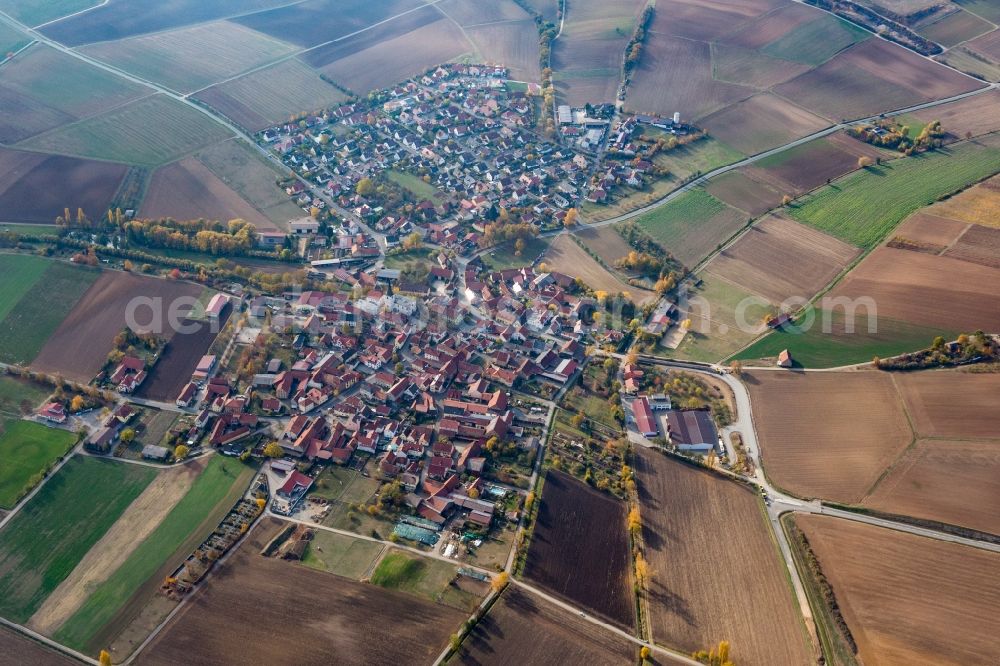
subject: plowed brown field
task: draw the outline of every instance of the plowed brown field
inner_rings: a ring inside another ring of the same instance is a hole
[[[858,249],[830,236],[790,220],[771,215],[750,229],[732,246],[721,253],[707,265],[705,269],[777,304],[790,297],[810,299],[840,273],[859,253]]]
[[[279,530],[272,521],[265,521],[231,557],[211,574],[205,586],[138,657],[138,663],[151,665],[232,666],[240,664],[289,664],[314,665],[336,663],[430,663],[446,645],[449,637],[466,618],[466,613],[407,594],[361,583],[299,565],[261,556],[258,551]]]
[[[986,373],[974,373],[952,370],[940,370],[897,374],[893,376],[918,434],[927,437],[966,438],[992,438],[1000,436],[1000,374]]]
[[[593,489],[563,472],[551,471],[546,476],[539,510],[524,571],[525,579],[630,631],[635,623],[634,600],[630,578],[630,556],[626,530],[625,505],[611,496]]]
[[[777,486],[800,496],[825,498],[843,502],[858,502],[886,469],[912,441],[912,433],[890,375],[874,370],[816,373],[761,371],[744,374],[753,402],[754,419],[759,433],[763,467],[768,476]]]
[[[1000,535],[1000,515],[995,508],[1000,497],[1000,440],[975,441],[922,440],[908,450],[879,483],[863,504],[878,510],[956,525]]]
[[[645,544],[651,571],[649,602],[653,640],[690,653],[714,644],[723,636],[731,643],[733,662],[743,665],[804,664],[811,660],[806,631],[758,498],[747,488],[640,446],[635,461]],[[719,542],[738,532],[739,548],[718,547]]]
[[[1000,635],[1000,618],[994,610],[1000,606],[1000,577],[994,575],[1000,566],[1000,554],[831,517],[798,515],[794,521],[806,535],[832,588],[865,664],[876,666],[911,666],[915,664],[933,664],[941,666],[962,666],[989,662],[996,650],[996,637]]]
[[[198,285],[152,278],[118,271],[109,271],[103,273],[87,291],[48,341],[32,364],[39,371],[62,374],[66,378],[84,382],[89,381],[103,366],[110,351],[114,337],[126,327],[126,312],[133,299],[154,299],[148,302],[163,316],[164,325],[157,335],[170,338],[173,333],[167,324],[170,305],[181,298],[196,299],[203,289]],[[135,310],[137,324],[149,324],[150,308],[143,306]]]

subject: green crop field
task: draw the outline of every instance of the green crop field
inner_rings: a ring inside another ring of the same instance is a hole
[[[9,307],[5,316],[0,321],[0,362],[24,364],[31,362],[73,307],[99,275],[99,271],[66,263],[46,261],[32,257],[16,257],[42,262],[43,273],[35,278],[13,307]],[[37,263],[17,261],[11,264],[4,263],[15,257],[0,257],[0,274],[7,265],[13,268],[16,282],[22,276],[21,269],[29,276],[39,269]],[[14,295],[14,290],[7,292],[5,279],[0,289],[0,316],[8,293]]]
[[[98,0],[0,0],[0,9],[29,26],[36,26],[84,9],[99,4]]]
[[[795,203],[790,210],[796,219],[863,248],[872,248],[888,235],[899,222],[918,209],[1000,171],[1000,135],[990,135],[982,139],[954,144],[949,147],[855,172],[842,178]]]
[[[18,416],[29,409],[33,410],[41,404],[50,394],[50,389],[46,386],[11,376],[0,374],[0,415]]]
[[[36,256],[18,255],[0,255],[0,275],[4,276],[0,284],[0,321],[2,321],[16,305],[35,284],[50,265],[48,261]]]
[[[858,315],[853,334],[845,331],[843,312],[816,311],[809,310],[805,316],[816,314],[816,323],[807,332],[781,331],[772,332],[737,354],[735,358],[748,360],[752,359],[775,358],[783,349],[788,349],[797,365],[809,368],[825,368],[869,362],[876,356],[883,358],[928,347],[936,336],[940,335],[949,340],[954,339],[959,332],[936,329],[881,317],[877,319],[876,332],[868,333],[867,316]],[[827,333],[823,332],[823,320],[830,322]]]
[[[152,92],[149,88],[129,81],[50,47],[36,44],[4,68],[3,83],[26,97],[69,114],[75,118],[85,117],[120,105]]]
[[[744,215],[701,189],[694,189],[636,219],[637,224],[656,241],[688,267],[695,265],[736,232],[747,222]]]
[[[705,137],[692,143],[681,145],[671,150],[658,153],[652,160],[658,166],[668,170],[670,175],[676,179],[683,179],[695,173],[706,173],[720,167],[739,161],[745,155],[712,137]],[[655,128],[644,128],[642,136],[654,139],[667,138],[671,136]]]
[[[104,113],[31,138],[21,144],[30,149],[147,166],[155,166],[172,161],[212,143],[223,140],[232,134],[205,114],[158,93]]]
[[[52,428],[33,422],[13,419],[6,419],[0,423],[0,460],[4,461],[0,469],[0,508],[12,508],[22,496],[42,480],[41,476],[49,466],[71,449],[77,437],[69,431]]]
[[[15,52],[27,44],[31,41],[26,35],[5,24],[0,24],[0,58],[5,57],[6,54]]]
[[[850,23],[825,13],[818,18],[802,25],[764,47],[761,52],[770,56],[817,66],[842,50],[869,37],[869,33]]]
[[[32,499],[0,532],[0,587],[4,592],[0,597],[0,616],[22,624],[38,609],[44,600],[70,573],[87,552],[106,532],[130,504],[155,477],[156,471],[151,468],[82,456],[77,456],[69,460],[57,474],[50,478]]]
[[[357,580],[361,579],[384,547],[382,544],[349,536],[321,530],[317,530],[309,545],[303,561],[307,566]]]
[[[490,270],[501,270],[521,267],[529,264],[547,250],[549,244],[547,240],[539,238],[533,238],[526,241],[526,245],[520,256],[516,256],[515,241],[509,241],[493,248],[480,255],[483,264]]]
[[[384,173],[390,180],[407,190],[416,197],[423,199],[431,199],[439,197],[440,193],[434,186],[415,175],[408,173],[393,170],[389,170]]]
[[[390,589],[405,591],[437,601],[456,574],[456,568],[448,563],[412,555],[397,550],[387,553],[382,559],[371,576],[371,583]]]
[[[95,589],[80,608],[55,633],[56,640],[85,651],[92,637],[111,620],[128,599],[176,553],[181,550],[176,566],[213,530],[246,489],[254,470],[236,459],[218,455],[212,457],[194,484],[157,527],[131,554],[112,575]]]

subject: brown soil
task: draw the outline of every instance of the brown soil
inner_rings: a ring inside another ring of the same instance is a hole
[[[912,441],[912,433],[890,375],[872,370],[868,371],[810,373],[769,371],[746,372],[742,375],[748,386],[753,403],[754,419],[758,429],[764,471],[778,487],[803,497],[818,497],[844,502],[858,502],[886,469]]]
[[[924,122],[940,120],[944,129],[955,138],[964,138],[967,131],[975,136],[1000,129],[1000,91],[995,90],[947,104],[915,112],[913,116]]]
[[[935,248],[939,251],[943,250],[954,242],[968,227],[967,223],[938,216],[925,212],[918,212],[909,217],[894,233],[894,237],[914,242],[923,247]]]
[[[1000,229],[975,225],[971,225],[952,247],[945,252],[944,256],[951,257],[993,268],[1000,268]]]
[[[782,217],[770,216],[753,227],[732,246],[721,253],[707,265],[707,270],[728,280],[777,304],[791,297],[807,300],[832,281],[859,253],[858,249],[823,233]]]
[[[211,573],[206,585],[140,655],[138,662],[150,666],[184,663],[193,666],[294,663],[304,666],[340,663],[430,663],[446,645],[449,637],[467,617],[465,613],[403,593],[379,588],[288,562],[263,557],[258,552],[280,528],[281,522],[267,519],[231,557]]]
[[[718,177],[712,178],[706,187],[707,192],[727,204],[743,211],[752,217],[758,216],[780,205],[782,196],[777,190],[766,184],[753,179],[740,171],[733,171]]]
[[[810,662],[809,641],[780,558],[757,497],[745,487],[640,446],[635,459],[643,524],[643,537],[651,570],[650,602],[651,622],[654,641],[688,652],[708,648],[723,637],[731,643],[733,662],[743,665],[802,664]],[[719,547],[730,535],[739,534],[739,548]]]
[[[797,195],[809,191],[856,169],[858,158],[863,155],[873,159],[883,154],[871,146],[838,133],[794,148],[745,169],[748,176],[770,184],[784,194]]]
[[[35,666],[77,666],[80,662],[53,650],[25,636],[5,627],[0,627],[0,666],[24,666],[28,664]]]
[[[162,299],[163,328],[156,334],[168,338],[172,336],[168,320],[169,307],[177,298],[197,298],[203,288],[189,283],[164,280],[115,271],[103,273],[87,291],[48,341],[32,364],[35,369],[43,372],[58,373],[69,379],[86,382],[93,378],[105,363],[114,338],[126,325],[126,309],[133,298],[146,297]],[[136,309],[138,323],[146,324],[150,314],[148,306]]]
[[[861,659],[868,666],[910,666],[914,664],[934,664],[942,666],[961,666],[984,662],[984,655],[995,654],[1000,627],[1000,619],[995,611],[1000,603],[1000,579],[994,574],[1000,566],[1000,554],[831,517],[798,514],[795,523],[806,535],[858,645]]]
[[[893,375],[918,435],[929,437],[962,438],[992,438],[1000,435],[1000,410],[997,405],[1000,394],[1000,374],[966,372],[955,370],[932,370]]]
[[[191,325],[197,327],[196,331],[189,333],[178,333],[174,335],[149,377],[138,390],[139,395],[150,399],[171,402],[175,400],[186,383],[189,382],[200,358],[207,353],[218,333],[225,325],[231,313],[231,307],[227,307],[226,312],[215,328],[208,322],[188,321]]]
[[[605,291],[609,293],[628,292],[635,303],[642,304],[657,299],[654,292],[631,286],[617,278],[588,254],[567,234],[561,234],[555,238],[542,258],[549,270],[560,272],[582,280],[592,289]]]
[[[54,224],[56,217],[63,215],[67,206],[75,217],[78,208],[82,208],[87,215],[94,219],[104,214],[126,172],[125,165],[54,155],[48,156],[41,154],[17,151],[0,148],[0,218],[6,222],[47,223]]]
[[[191,464],[161,472],[129,506],[122,515],[74,568],[70,574],[46,599],[29,621],[28,626],[41,634],[51,635],[85,602],[91,591],[103,583],[145,538],[155,530],[163,519],[186,493],[204,466],[203,462],[197,461]]]
[[[613,267],[617,260],[625,256],[634,249],[628,243],[611,225],[594,228],[581,227],[576,233],[577,237],[581,240],[607,264]]]
[[[496,666],[516,664],[626,664],[635,661],[638,650],[632,643],[532,594],[511,585],[466,639],[457,658],[457,663],[467,666]]]
[[[856,267],[831,293],[831,297],[870,298],[875,301],[879,316],[947,330],[1000,330],[1000,295],[995,286],[1000,280],[1000,270],[945,256],[937,256],[882,246],[877,249]]]
[[[524,578],[553,593],[590,610],[629,631],[635,624],[634,600],[630,580],[630,556],[626,528],[626,506],[609,495],[593,489],[563,472],[551,471],[546,476],[539,510],[524,571]]]
[[[273,230],[277,228],[264,215],[239,196],[200,162],[194,158],[187,158],[159,169],[153,177],[140,210],[140,216],[147,218],[173,218],[179,220],[187,220],[203,218],[225,222],[234,219],[242,219],[255,225],[258,230]]]
[[[748,155],[756,154],[780,146],[829,126],[829,121],[813,114],[784,99],[770,93],[762,93],[728,107],[703,119],[699,124],[706,128],[710,134],[732,147]]]
[[[1000,495],[1000,440],[975,441],[922,440],[908,450],[865,500],[864,505],[881,511],[951,524],[1000,535],[1000,515],[996,510],[997,499]]]

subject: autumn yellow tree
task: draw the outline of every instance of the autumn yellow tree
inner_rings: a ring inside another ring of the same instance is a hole
[[[73,397],[70,403],[70,412],[78,412],[83,410],[86,405],[85,400],[82,395],[77,395]]]
[[[635,559],[635,573],[637,581],[640,585],[646,585],[649,580],[649,573],[648,564],[641,553],[637,553]]]
[[[526,246],[525,242],[522,238],[518,238],[515,242],[515,256],[520,257],[522,253]]]
[[[111,666],[112,662],[110,653],[106,650],[101,650],[100,652],[98,661],[100,666]]]
[[[631,532],[638,532],[641,528],[641,518],[639,510],[637,506],[635,506],[629,511],[628,518],[628,527]]]
[[[509,572],[503,571],[493,578],[491,585],[491,590],[496,593],[500,592],[509,584]]]
[[[873,162],[870,157],[864,156],[858,157],[857,164],[858,168],[866,168],[871,166]]]
[[[276,442],[271,442],[265,446],[263,450],[263,454],[267,457],[272,458],[277,458],[282,456],[284,452],[280,445]]]
[[[188,456],[189,449],[186,445],[180,444],[175,447],[174,452],[174,456],[176,460],[181,460]]]
[[[578,212],[576,208],[571,208],[567,210],[567,211],[563,221],[565,228],[571,228],[577,224],[578,216]]]

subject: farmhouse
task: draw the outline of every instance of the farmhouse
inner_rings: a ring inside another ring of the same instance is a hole
[[[631,407],[636,426],[637,431],[644,436],[649,437],[654,437],[658,435],[659,431],[648,400],[646,396],[640,396],[632,401]]]
[[[53,423],[61,424],[65,422],[67,418],[65,410],[61,402],[49,402],[39,412],[39,416]]]
[[[681,451],[687,451],[699,453],[706,453],[718,445],[718,435],[714,424],[708,411],[703,409],[697,410],[671,410],[666,413],[667,429],[667,435],[671,444]]]
[[[131,393],[144,381],[147,375],[145,368],[145,363],[142,359],[131,356],[124,356],[110,378],[110,383],[117,388],[119,392],[124,394]]]

